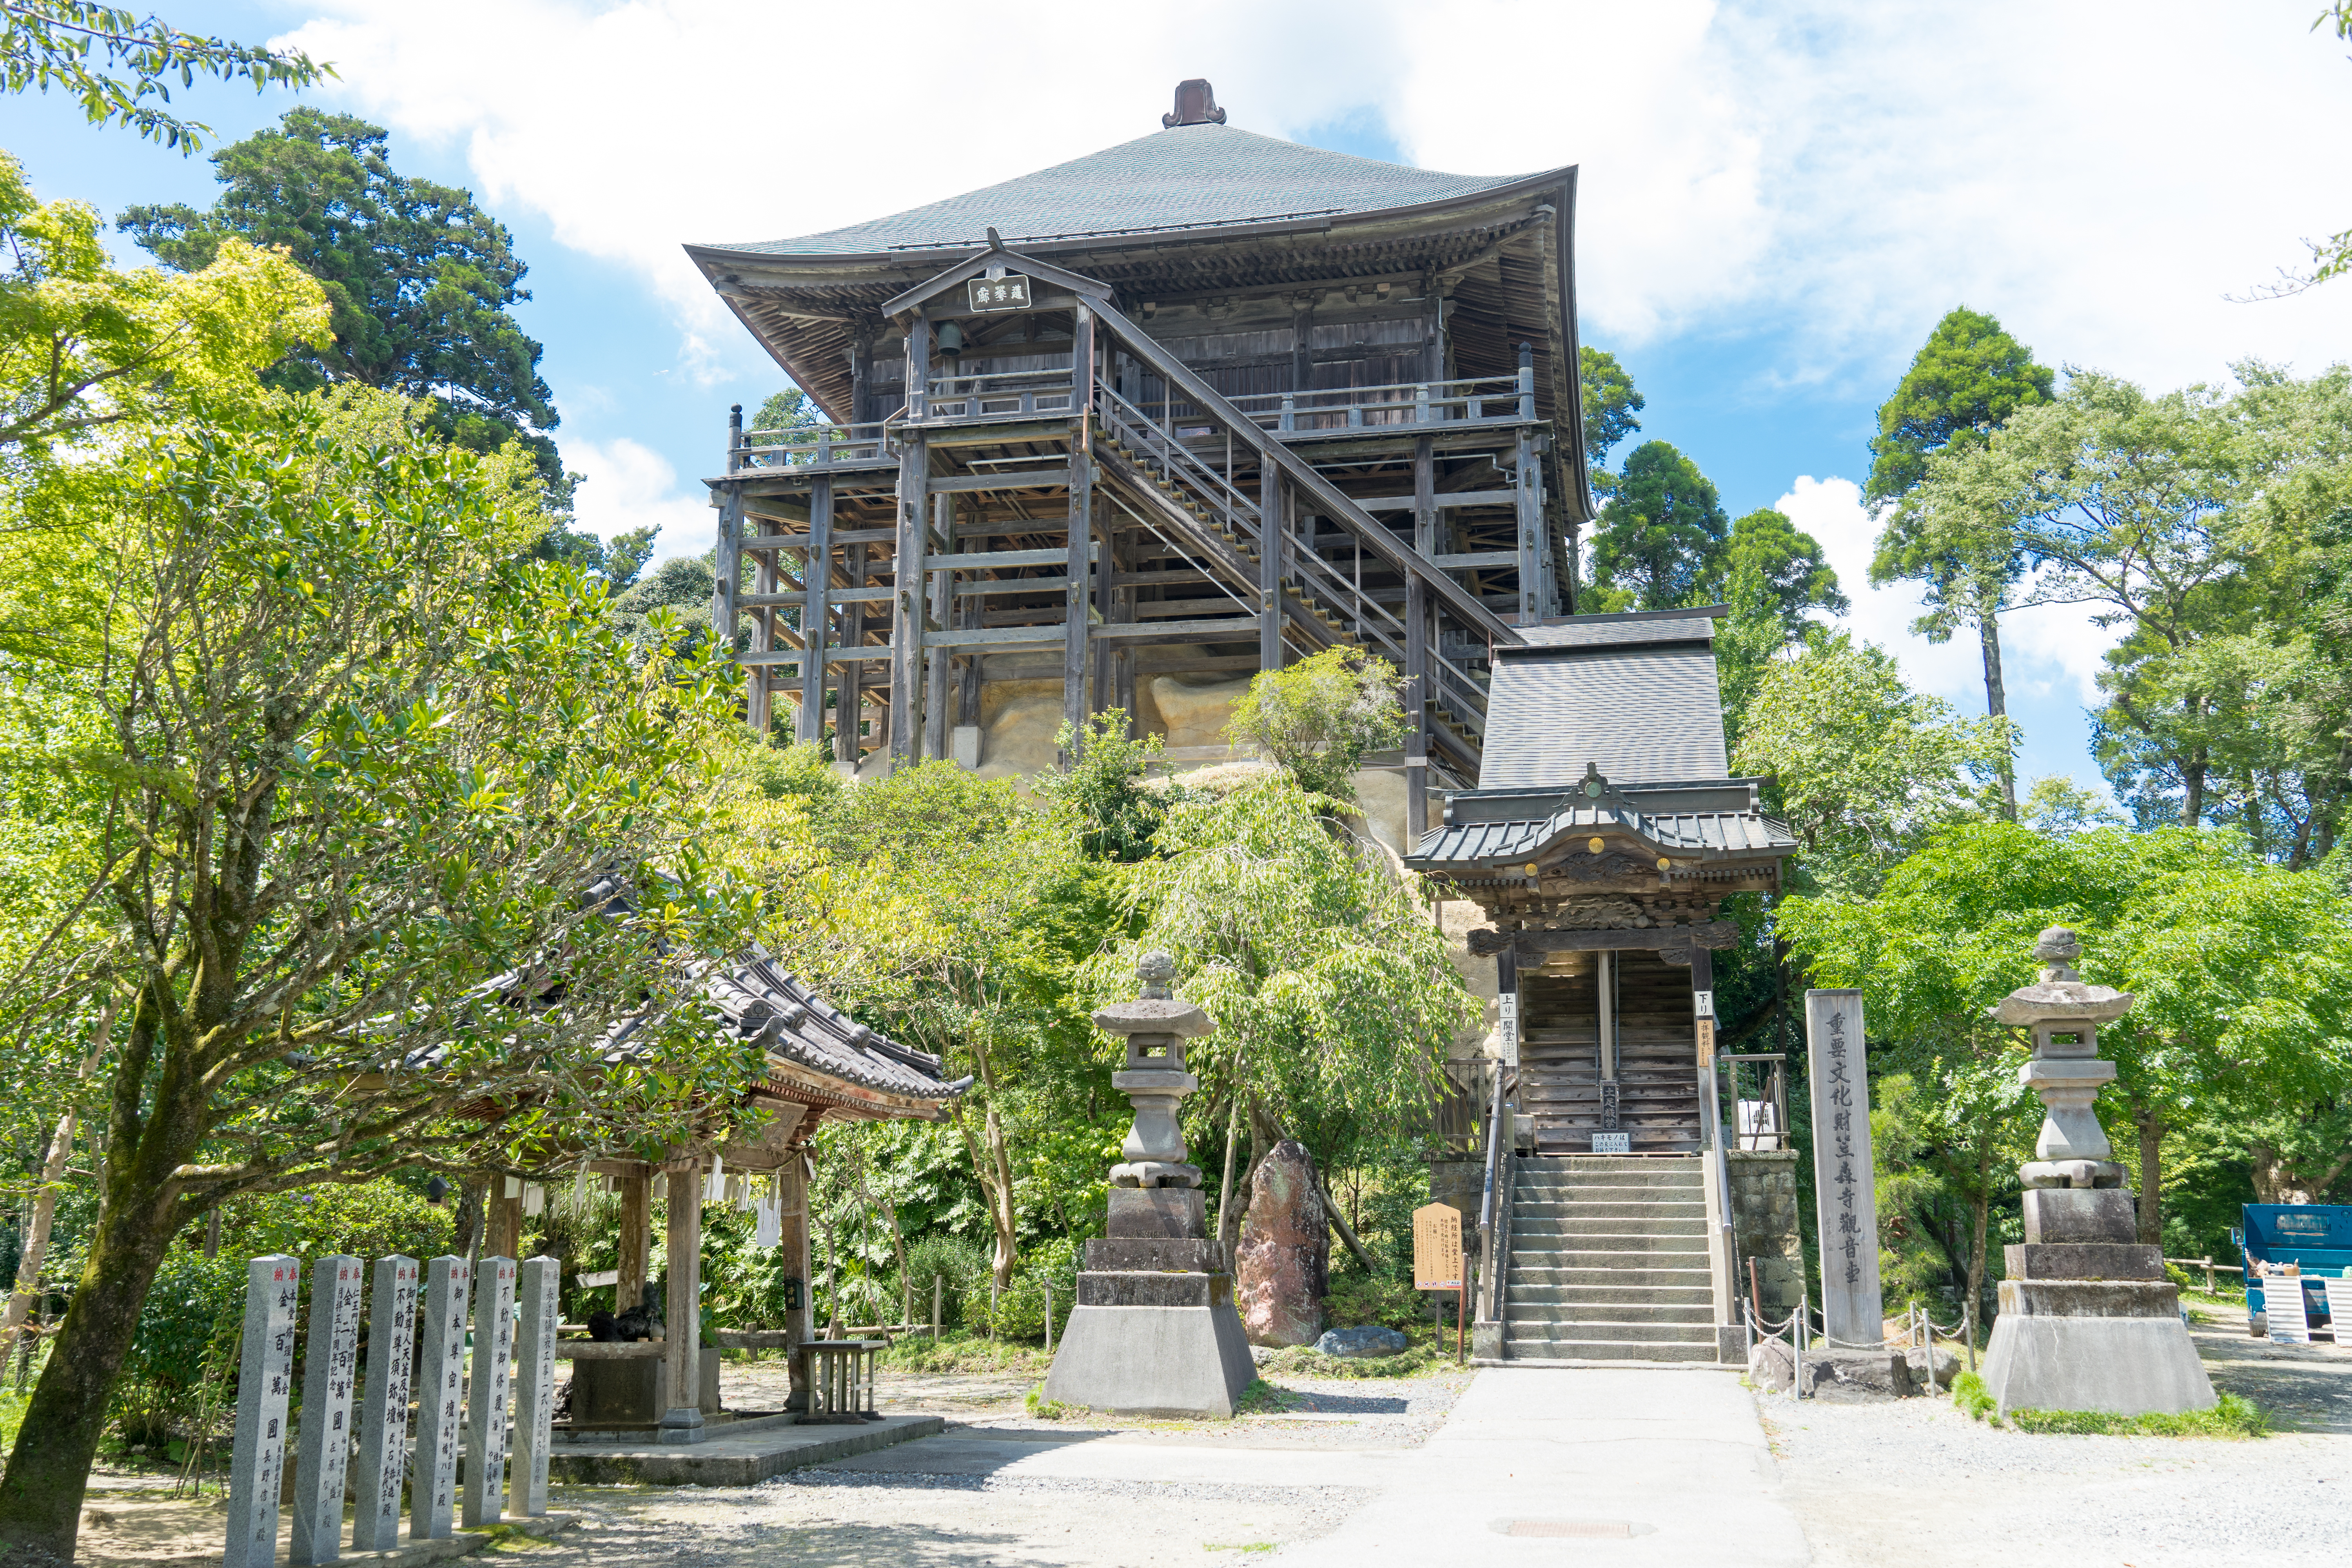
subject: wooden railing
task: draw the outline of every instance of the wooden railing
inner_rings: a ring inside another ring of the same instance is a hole
[[[1263,428],[1277,432],[1311,431],[1488,420],[1528,422],[1537,418],[1531,352],[1526,352],[1516,375],[1239,395],[1229,400]]]
[[[929,421],[973,421],[1070,411],[1073,405],[1073,374],[1066,369],[936,376],[929,381]]]
[[[895,420],[853,425],[828,425],[745,430],[734,450],[730,470],[783,466],[826,466],[838,463],[897,461]]]

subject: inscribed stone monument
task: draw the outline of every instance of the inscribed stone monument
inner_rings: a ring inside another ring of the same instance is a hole
[[[412,1484],[412,1541],[449,1538],[452,1534],[463,1391],[463,1363],[468,1300],[464,1258],[444,1255],[426,1265],[426,1303],[423,1323],[424,1342],[418,1381],[418,1412],[415,1473]]]
[[[385,1552],[397,1548],[400,1504],[406,1467],[407,1409],[415,1354],[419,1270],[415,1259],[395,1255],[376,1261],[370,1310],[369,1349],[354,1490],[353,1551]]]
[[[283,1480],[299,1266],[290,1256],[270,1255],[253,1258],[249,1264],[229,1487],[229,1506],[223,1568],[269,1568],[274,1562],[278,1518]]]
[[[499,1521],[509,1417],[509,1409],[516,1277],[515,1260],[505,1258],[486,1258],[477,1263],[474,1289],[475,1321],[473,1364],[467,1392],[467,1462],[464,1474],[462,1518],[468,1529]]]
[[[362,1264],[357,1257],[337,1255],[313,1260],[310,1310],[294,1494],[289,1563],[297,1565],[328,1564],[339,1559],[344,1491],[351,1444],[351,1425],[362,1284]]]
[[[1835,1344],[1850,1348],[1879,1346],[1884,1339],[1862,997],[1858,989],[1808,990],[1805,1002],[1811,1081],[1823,1332]]]

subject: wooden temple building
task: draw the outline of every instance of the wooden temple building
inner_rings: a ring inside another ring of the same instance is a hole
[[[871,770],[939,758],[983,766],[1005,692],[1053,693],[1061,724],[1118,707],[1149,729],[1170,683],[1229,681],[1337,645],[1377,653],[1404,675],[1404,863],[1488,915],[1471,949],[1496,959],[1506,1070],[1490,1074],[1481,1345],[1494,1357],[1714,1359],[1735,1324],[1734,1247],[1712,1038],[1710,953],[1738,939],[1719,906],[1730,894],[1774,888],[1792,839],[1761,813],[1758,781],[1729,777],[1707,612],[1578,616],[1579,538],[1593,513],[1584,468],[1573,261],[1576,169],[1463,177],[1333,153],[1239,130],[1201,80],[1182,83],[1159,130],[1068,163],[886,217],[790,239],[688,247],[693,261],[822,416],[789,431],[730,428],[725,472],[709,481],[719,516],[715,626],[750,671],[751,721],[830,741],[840,763]]]
[[[1487,178],[1437,174],[1292,144],[1229,126],[1205,81],[1187,81],[1152,133],[1055,167],[887,217],[797,238],[687,247],[714,288],[822,412],[823,423],[785,431],[730,430],[726,473],[709,481],[719,513],[715,621],[751,671],[751,721],[831,741],[842,761],[950,758],[978,766],[992,689],[1057,682],[1067,722],[1115,706],[1149,721],[1138,682],[1249,674],[1338,644],[1376,651],[1406,675],[1412,731],[1404,756],[1412,829],[1424,826],[1426,787],[1467,785],[1480,767],[1493,650],[1522,642],[1522,629],[1573,609],[1577,539],[1591,510],[1583,467],[1572,262],[1575,169]]]
[[[793,1406],[807,1408],[807,1366],[793,1352],[815,1339],[808,1215],[809,1140],[825,1121],[940,1120],[964,1086],[943,1081],[940,1058],[901,1045],[838,1011],[758,951],[745,958],[705,971],[698,979],[698,999],[723,1029],[761,1047],[765,1070],[743,1090],[741,1106],[713,1107],[709,1136],[672,1146],[660,1161],[572,1154],[554,1163],[610,1179],[620,1194],[617,1271],[612,1295],[617,1316],[645,1306],[656,1272],[652,1241],[655,1183],[661,1183],[666,1213],[658,1339],[616,1335],[599,1322],[602,1338],[562,1341],[557,1353],[573,1364],[568,1432],[658,1427],[662,1442],[698,1442],[706,1417],[719,1415],[717,1360],[684,1325],[699,1325],[704,1206],[757,1188],[769,1240],[782,1250],[796,1300],[782,1328],[713,1324],[716,1343],[783,1351],[793,1357]],[[490,1200],[483,1256],[518,1257],[523,1226],[523,1183],[509,1178]],[[624,1019],[604,1043],[609,1052],[627,1052],[647,1028],[648,1019]],[[726,1135],[744,1106],[763,1114],[750,1137]]]
[[[1743,1359],[1741,1258],[1783,1253],[1789,1236],[1739,1237],[1716,1045],[1712,954],[1741,940],[1720,906],[1732,894],[1776,890],[1794,837],[1762,812],[1759,780],[1729,777],[1709,610],[1574,617],[1525,629],[1523,642],[1496,651],[1488,735],[1477,787],[1448,796],[1442,824],[1420,840],[1404,863],[1485,911],[1492,929],[1471,933],[1470,951],[1493,956],[1510,1025],[1492,1105],[1482,1224],[1488,1264],[1480,1296],[1483,1353],[1519,1360]]]

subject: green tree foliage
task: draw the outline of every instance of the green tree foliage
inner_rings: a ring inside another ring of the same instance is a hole
[[[239,242],[220,246],[202,268],[177,276],[151,269],[121,270],[111,266],[100,240],[99,216],[82,203],[36,201],[22,164],[0,152],[0,453],[21,457],[154,411],[174,392],[251,400],[254,365],[272,360],[324,325],[327,313],[316,286],[280,258]]]
[[[1230,742],[1257,746],[1267,758],[1289,772],[1307,792],[1347,802],[1355,799],[1353,777],[1365,753],[1400,744],[1404,736],[1405,719],[1398,700],[1400,679],[1393,666],[1356,647],[1333,647],[1278,670],[1264,671],[1254,677],[1244,696],[1236,703],[1226,731]]]
[[[1951,826],[1890,873],[1873,895],[1790,899],[1780,927],[1821,984],[1862,986],[1874,1036],[1895,1042],[1887,1062],[1987,1129],[2006,1124],[2010,1149],[2031,1142],[2039,1107],[2000,1082],[2031,1043],[1992,1026],[1982,1010],[2033,973],[2030,947],[2042,926],[2068,924],[2084,938],[2084,976],[2135,994],[2135,1009],[2102,1034],[2103,1053],[2118,1064],[2117,1084],[2101,1095],[2104,1121],[2126,1163],[2138,1147],[2143,1239],[2161,1237],[2159,1151],[2165,1132],[2196,1107],[2241,1109],[2252,1118],[2290,1107],[2300,1121],[2337,1121],[2352,1089],[2352,1056],[2343,1001],[2352,953],[2352,904],[2333,877],[2267,866],[2229,830],[2103,828],[2065,836],[2043,835],[2000,821],[1980,820]],[[2324,1153],[2309,1142],[2290,1146],[2290,1159]]]
[[[1864,493],[1886,520],[1870,571],[1874,585],[1907,579],[1923,584],[1927,610],[1913,629],[1939,645],[1964,626],[1975,626],[1979,638],[1989,714],[2007,717],[1998,618],[2008,606],[2023,562],[1997,516],[1910,502],[1936,457],[1979,449],[2018,409],[2050,402],[2055,377],[1991,316],[1959,306],[1938,323],[1879,414],[1880,433],[1872,445],[1874,462]],[[1999,774],[2004,813],[2015,819],[2016,806],[2012,765],[2005,757]]]
[[[2076,784],[2068,775],[2052,774],[2032,780],[2021,805],[2021,819],[2035,831],[2060,837],[2100,826],[2120,825],[2121,819],[2099,795]]]
[[[1257,1141],[1261,1158],[1276,1131],[1302,1140],[1326,1171],[1359,1156],[1424,1110],[1431,1082],[1456,1035],[1483,1017],[1449,961],[1440,934],[1379,853],[1344,831],[1329,814],[1334,802],[1308,792],[1286,773],[1275,773],[1226,795],[1199,794],[1175,804],[1158,837],[1162,857],[1137,867],[1131,885],[1141,927],[1085,964],[1080,982],[1097,1004],[1133,996],[1136,962],[1144,952],[1166,951],[1178,964],[1177,994],[1206,1009],[1217,1028],[1188,1053],[1213,1105],[1244,1103],[1267,1126]]]
[[[1586,345],[1580,348],[1580,384],[1586,464],[1596,491],[1604,491],[1613,483],[1604,468],[1609,451],[1641,427],[1635,416],[1645,407],[1645,401],[1629,374],[1612,353]]]
[[[1871,444],[1873,464],[1864,489],[1865,500],[1880,504],[1899,499],[1927,477],[1928,457],[1955,444],[1979,445],[2019,408],[2049,401],[2053,395],[2054,373],[2032,361],[2032,351],[2009,333],[1994,317],[1961,306],[1948,312],[1936,326],[1895,391],[1878,411],[1879,434]]]
[[[249,80],[258,92],[274,84],[299,89],[336,75],[331,65],[313,62],[299,51],[278,51],[180,31],[156,17],[80,0],[7,0],[0,5],[0,89],[11,93],[57,87],[80,101],[90,124],[119,124],[189,155],[200,150],[211,129],[199,121],[184,121],[166,110],[173,78],[185,89],[201,78],[225,81]]]
[[[1742,516],[1732,524],[1724,554],[1724,576],[1727,579],[1750,567],[1773,600],[1787,636],[1795,639],[1809,622],[1810,613],[1816,610],[1842,617],[1850,608],[1820,543],[1778,510],[1760,509]]]
[[[1771,776],[1771,803],[1800,839],[1802,872],[1826,888],[1864,895],[1939,826],[1986,808],[1983,781],[1990,777],[2008,739],[2006,721],[1962,719],[1942,701],[1906,686],[1894,659],[1878,647],[1838,635],[1820,637],[1796,658],[1767,667],[1750,700],[1733,766],[1739,773]]]
[[[119,224],[159,259],[187,271],[207,267],[226,238],[281,249],[325,287],[332,310],[331,331],[273,368],[271,382],[293,391],[348,381],[430,401],[436,431],[469,450],[487,451],[510,439],[523,440],[560,503],[570,489],[549,431],[559,419],[538,368],[542,350],[515,321],[509,307],[529,298],[508,229],[480,210],[469,193],[398,173],[390,163],[384,130],[355,118],[301,107],[284,115],[280,128],[259,132],[213,155],[223,194],[207,212],[183,204],[131,206]]]
[[[1665,441],[1651,441],[1633,450],[1601,513],[1591,543],[1591,572],[1595,585],[1614,589],[1630,600],[1625,607],[1652,611],[1684,606],[1715,581],[1731,525],[1715,487],[1691,460]]]
[[[2300,864],[2325,855],[2338,835],[2346,800],[2346,728],[2352,721],[2352,672],[2331,629],[2344,620],[2342,516],[2352,515],[2352,369],[2339,366],[2305,381],[2252,362],[2237,365],[2238,390],[2200,386],[2158,395],[2095,372],[2076,374],[2055,402],[2021,409],[1984,445],[1931,458],[1929,478],[1904,500],[1926,542],[1999,535],[2006,551],[2037,571],[2023,604],[2082,604],[2125,634],[2100,681],[2108,699],[2097,715],[2102,768],[2144,821],[2234,821],[2264,851]]]
[[[1091,858],[1123,862],[1139,861],[1152,853],[1152,839],[1166,814],[1172,792],[1149,787],[1149,769],[1165,745],[1158,736],[1129,737],[1129,718],[1124,710],[1113,709],[1092,718],[1082,730],[1065,722],[1057,737],[1058,753],[1068,760],[1064,767],[1036,775],[1032,783],[1041,796],[1068,808],[1078,819],[1081,851]]]
[[[22,513],[42,523],[0,537],[6,658],[18,682],[105,715],[95,738],[47,765],[92,780],[70,849],[79,883],[6,987],[13,1085],[53,1105],[68,1093],[97,999],[123,1004],[100,1079],[110,1112],[98,1179],[106,1200],[67,1314],[0,1487],[0,1538],[69,1555],[87,1468],[148,1287],[173,1237],[225,1198],[366,1178],[399,1165],[478,1170],[543,1156],[552,1139],[615,1147],[685,1135],[711,1105],[733,1106],[748,1060],[741,1046],[665,1008],[697,954],[734,940],[739,904],[703,874],[700,837],[711,735],[733,722],[733,669],[656,658],[640,669],[605,621],[601,585],[522,553],[546,522],[519,452],[480,458],[419,435],[398,398],[363,393],[187,408],[98,454],[36,474]],[[604,1036],[618,1017],[649,1007],[651,1056],[612,1060]],[[517,971],[561,966],[561,1007],[510,1006]],[[634,913],[584,895],[611,874],[637,888]]]

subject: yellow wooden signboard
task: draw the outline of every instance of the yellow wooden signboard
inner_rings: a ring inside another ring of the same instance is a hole
[[[1710,1018],[1701,1018],[1696,1023],[1697,1063],[1702,1067],[1711,1066],[1715,1058],[1715,1021]]]
[[[1464,1289],[1462,1213],[1451,1205],[1434,1203],[1417,1209],[1413,1215],[1413,1259],[1416,1289]]]

